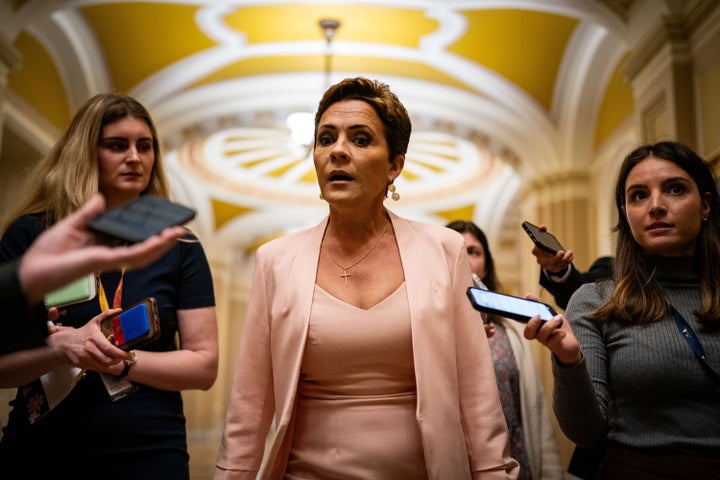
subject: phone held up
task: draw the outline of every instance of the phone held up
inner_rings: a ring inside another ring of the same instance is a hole
[[[160,233],[166,228],[187,223],[195,217],[196,213],[193,209],[158,196],[146,194],[134,200],[97,216],[88,223],[88,230],[108,239],[134,243],[140,242],[152,236]]]
[[[104,319],[101,323],[101,330],[114,345],[126,351],[143,346],[157,339],[160,334],[160,322],[157,302],[154,297],[148,297],[125,309],[117,316]]]
[[[545,303],[514,296],[499,293],[475,287],[468,287],[467,292],[468,297],[473,307],[478,311],[512,319],[526,324],[532,317],[539,316],[542,321],[548,321],[558,314],[551,306]]]
[[[565,249],[560,243],[554,235],[546,231],[542,231],[539,227],[527,221],[523,221],[522,227],[537,247],[554,255],[559,251]]]
[[[45,295],[44,300],[45,307],[48,309],[52,307],[61,308],[86,302],[94,299],[97,294],[97,281],[95,273],[91,273],[67,285]]]

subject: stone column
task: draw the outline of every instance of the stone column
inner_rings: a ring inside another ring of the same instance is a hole
[[[4,128],[4,119],[5,113],[4,105],[7,95],[7,84],[9,74],[15,69],[19,67],[22,57],[19,51],[14,48],[11,40],[0,30],[0,145],[2,145],[2,135]]]
[[[546,172],[537,175],[528,182],[526,188],[519,196],[519,209],[523,219],[539,225],[546,225],[565,248],[572,250],[575,254],[574,266],[585,271],[597,256],[596,234],[597,214],[590,200],[593,194],[593,180],[587,172],[575,170],[566,170],[558,172]],[[521,274],[520,296],[533,292],[541,301],[555,305],[553,296],[539,285],[540,268],[531,252],[532,244],[526,237],[518,243],[520,247],[519,257]],[[548,405],[552,405],[553,377],[549,351],[537,342],[530,342],[545,393],[545,398]],[[561,459],[566,466],[569,461],[574,445],[562,432],[553,417],[554,428]],[[526,236],[519,232],[517,236]]]
[[[527,187],[520,195],[520,209],[524,219],[539,225],[546,225],[549,231],[555,235],[564,247],[573,251],[575,255],[574,264],[579,270],[586,270],[597,256],[596,233],[596,212],[592,210],[590,200],[593,188],[591,179],[587,172],[575,170],[539,174],[528,182]],[[522,248],[520,256],[523,273],[521,281],[521,290],[525,292],[540,292],[542,301],[554,303],[551,295],[546,292],[541,292],[539,284],[539,266],[531,253],[532,243],[524,242],[527,248]]]
[[[672,14],[665,16],[634,49],[624,69],[624,74],[632,86],[642,142],[653,143],[663,140],[678,140],[696,150],[698,146],[694,72],[690,38],[691,34],[704,17],[706,9],[712,7],[712,2],[699,2],[695,10],[684,14]]]
[[[191,458],[190,462],[191,478],[198,480],[210,480],[214,471],[215,462],[219,449],[231,384],[234,373],[236,353],[246,314],[253,254],[238,245],[222,245],[212,240],[203,243],[213,276],[213,283],[215,292],[219,347],[219,366],[217,379],[212,388],[207,391],[191,390],[182,392],[187,420],[188,448]]]

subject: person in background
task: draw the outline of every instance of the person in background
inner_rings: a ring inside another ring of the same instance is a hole
[[[594,261],[587,272],[579,272],[573,264],[574,252],[570,250],[560,250],[554,255],[534,245],[532,252],[541,268],[539,283],[553,295],[556,304],[563,309],[567,307],[570,297],[581,285],[608,278],[612,275],[612,258],[608,256],[601,256]],[[539,225],[540,230],[547,231],[546,225]]]
[[[612,256],[601,256],[594,261],[587,272],[579,272],[572,263],[575,253],[571,250],[560,250],[554,255],[534,245],[532,252],[541,268],[539,283],[549,292],[553,295],[556,304],[563,309],[566,309],[571,296],[581,285],[606,279],[612,277]],[[606,452],[607,446],[607,438],[603,436],[592,445],[585,447],[576,445],[570,460],[567,471],[577,477],[587,480],[594,480],[599,465]],[[546,225],[539,225],[540,230],[547,231]]]
[[[558,480],[563,479],[563,470],[548,407],[530,346],[523,336],[523,326],[514,320],[490,315],[486,324],[494,367],[504,413],[510,434],[510,449],[512,457],[520,464],[519,479]],[[448,223],[447,227],[462,234],[469,259],[471,272],[475,274],[489,290],[502,292],[491,251],[485,234],[474,222],[458,220]]]
[[[394,93],[383,82],[351,77],[331,86],[320,100],[315,119],[314,163],[322,198],[329,203],[329,215],[318,225],[266,243],[257,250],[253,280],[214,479],[356,479],[379,478],[408,479],[516,479],[517,463],[509,456],[507,432],[486,337],[466,296],[471,274],[461,236],[443,227],[406,220],[391,213],[383,204],[389,190],[397,200],[394,183],[403,168],[411,130],[409,115]],[[266,438],[272,423],[274,428],[265,454]]]
[[[598,471],[597,479],[665,479],[720,478],[720,419],[718,412],[720,381],[720,200],[710,165],[682,143],[669,141],[637,147],[623,161],[614,191],[619,223],[614,227],[618,234],[612,279],[581,286],[572,297],[566,311],[568,322],[560,315],[542,325],[537,317],[526,325],[525,337],[539,341],[552,352],[554,380],[554,409],[562,429],[571,441],[588,446],[605,434],[608,439],[608,450]]]
[[[29,312],[49,292],[61,287],[84,275],[100,270],[122,267],[137,268],[149,264],[173,246],[177,240],[186,233],[183,227],[170,228],[140,243],[129,246],[112,246],[94,243],[92,234],[86,230],[87,223],[94,217],[104,211],[105,201],[101,194],[94,196],[77,211],[60,221],[41,235],[21,258],[0,265],[0,303],[4,311],[3,334],[0,338],[0,355],[20,350],[44,346],[48,334],[47,321],[42,317],[33,317]]]
[[[159,259],[141,269],[99,272],[97,300],[65,308],[47,340],[47,346],[10,354],[12,358],[0,364],[0,377],[22,386],[18,391],[0,445],[0,464],[5,471],[20,472],[27,478],[57,477],[119,479],[189,479],[187,443],[181,389],[209,389],[217,374],[218,347],[212,278],[201,244],[190,232]],[[167,198],[169,194],[155,127],[147,110],[131,96],[101,93],[89,99],[77,112],[63,136],[31,173],[16,208],[10,215],[0,245],[0,262],[19,258],[46,229],[75,211],[99,191],[111,209],[147,193]],[[99,320],[149,297],[157,298],[161,330],[161,337],[141,348],[127,353],[112,346],[99,327]],[[64,379],[68,372],[86,372]],[[57,398],[58,390],[67,396]]]

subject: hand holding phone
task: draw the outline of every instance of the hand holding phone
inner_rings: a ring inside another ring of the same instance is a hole
[[[554,255],[559,251],[565,249],[560,243],[555,236],[550,233],[527,221],[523,221],[522,227],[537,247]]]
[[[114,345],[126,351],[143,346],[157,339],[160,334],[160,321],[156,298],[148,297],[143,300],[127,308],[117,316],[104,319],[101,323],[101,330]]]
[[[542,321],[548,321],[558,314],[551,306],[545,303],[514,296],[499,293],[475,287],[468,287],[467,292],[468,297],[473,307],[479,311],[513,319],[525,323],[535,316],[539,316]]]
[[[196,212],[190,208],[155,195],[145,194],[136,199],[121,206],[101,214],[88,222],[88,230],[101,235],[131,243],[141,242],[152,236],[160,233],[166,228],[187,223],[195,217]]]

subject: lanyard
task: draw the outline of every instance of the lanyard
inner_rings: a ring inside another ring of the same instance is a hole
[[[121,269],[121,276],[113,297],[113,301],[112,308],[121,308],[121,302],[124,276],[126,268]],[[100,276],[98,276],[98,287],[99,291],[98,294],[101,311],[105,311],[110,308],[108,302],[106,294]]]
[[[678,330],[691,348],[698,359],[711,375],[719,387],[720,385],[720,375],[709,365],[703,348],[693,329],[680,313],[671,305],[674,320],[678,329]]]
[[[113,297],[113,308],[120,308],[122,295],[124,275],[125,273],[125,267],[121,271],[121,276]],[[101,311],[105,311],[109,309],[107,298],[100,276],[98,273],[98,295]],[[76,376],[73,381],[73,386],[85,376],[85,371],[83,368]]]

